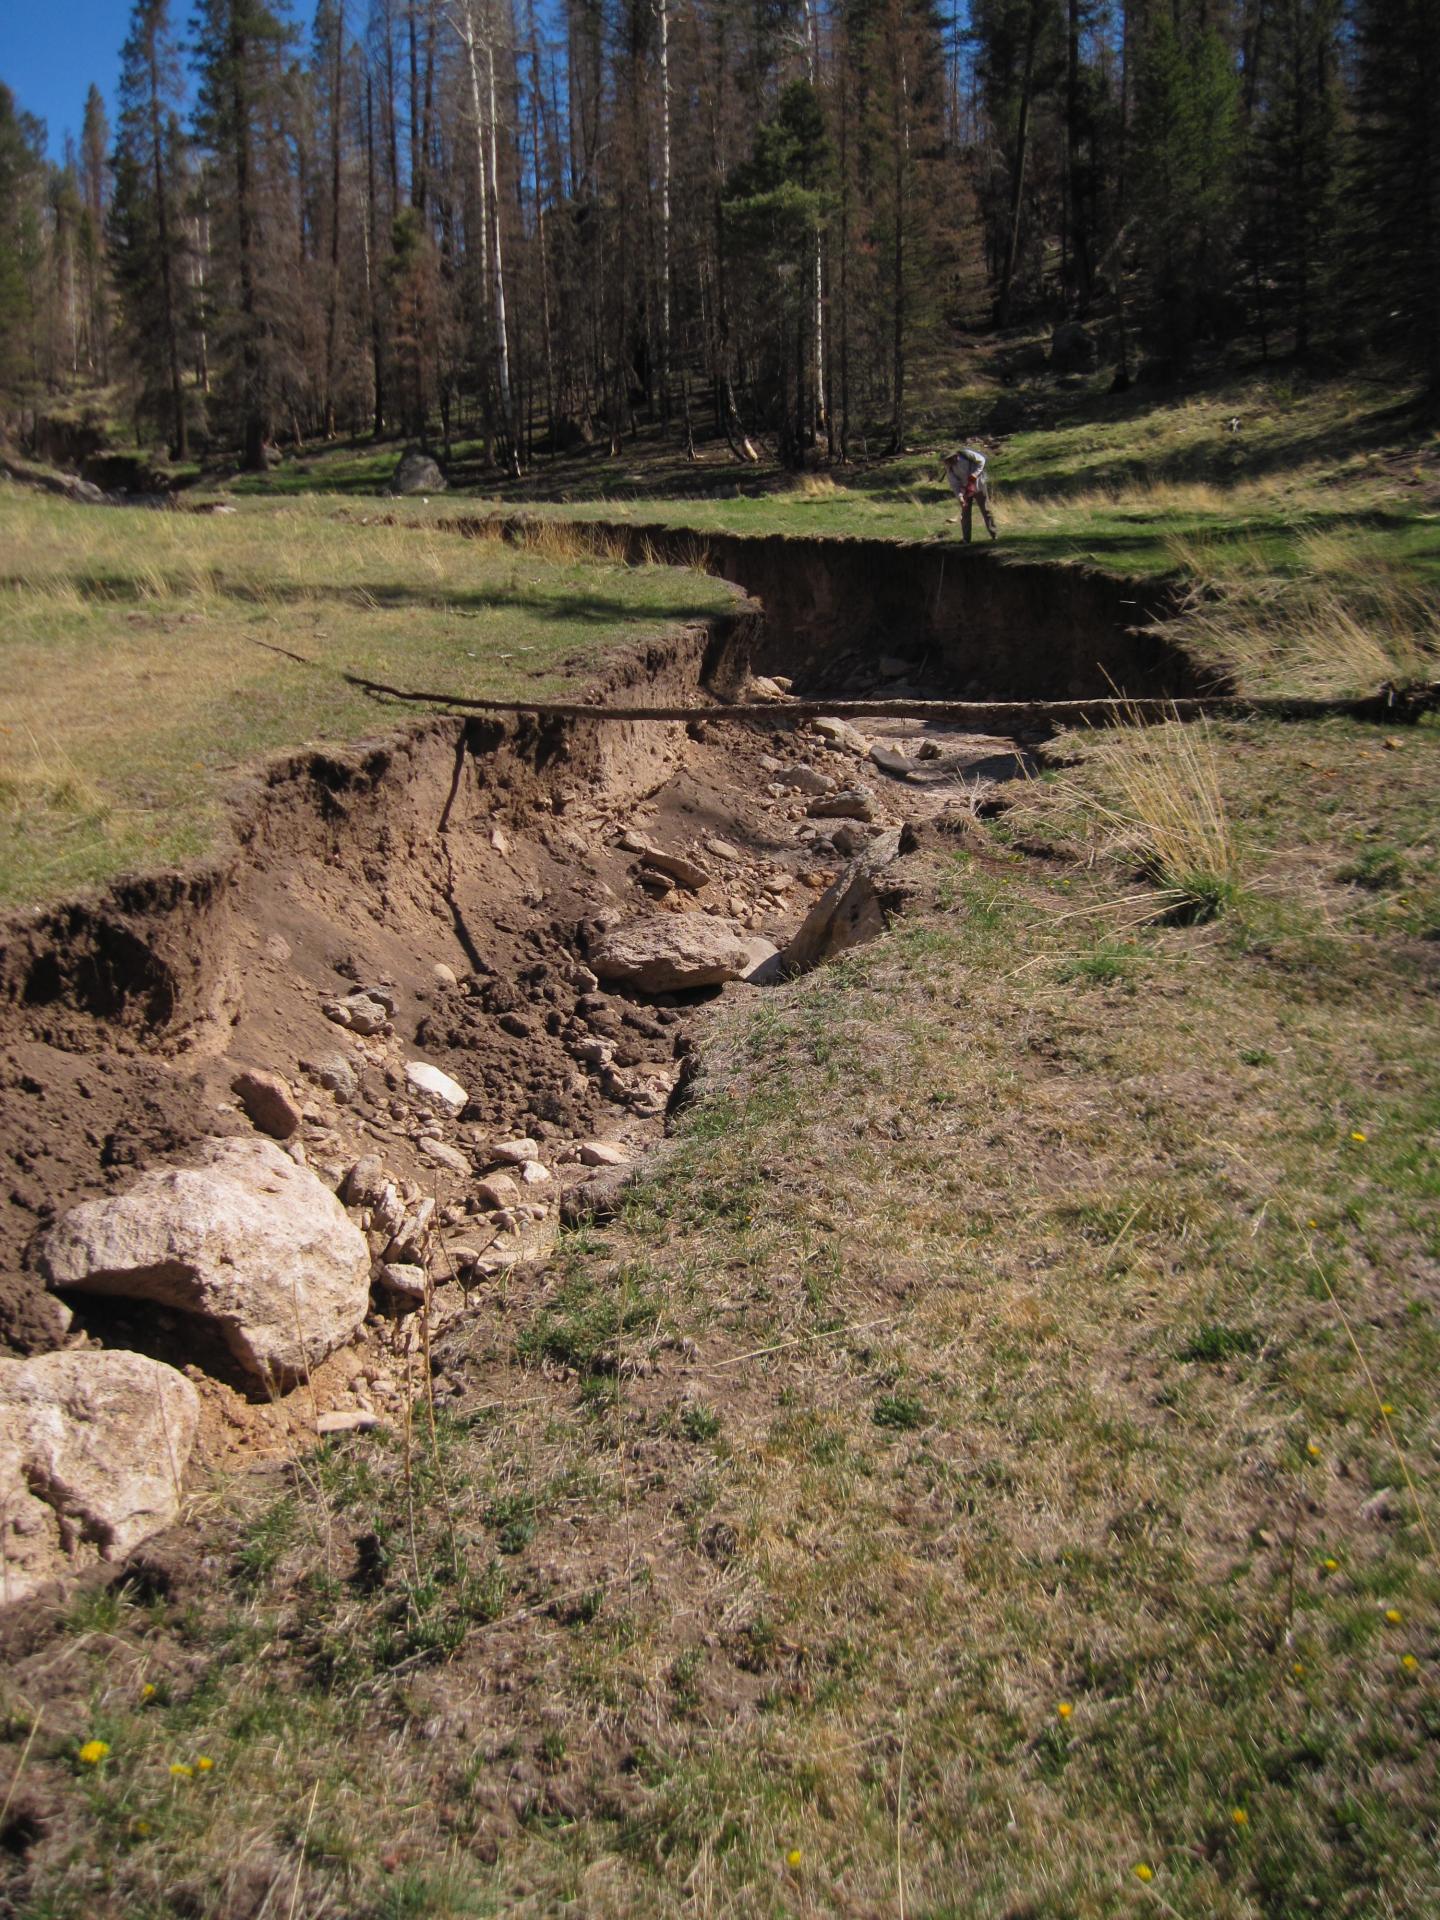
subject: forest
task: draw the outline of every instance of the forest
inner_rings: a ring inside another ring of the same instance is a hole
[[[80,137],[50,162],[44,126],[0,83],[0,409],[17,432],[67,391],[106,389],[121,430],[182,460],[230,458],[258,470],[282,447],[342,436],[401,436],[445,452],[463,434],[503,473],[584,445],[618,450],[643,425],[686,450],[722,436],[740,462],[766,447],[792,468],[902,448],[925,366],[974,331],[1083,323],[1060,334],[1055,365],[1168,384],[1234,341],[1324,372],[1367,358],[1418,369],[1440,395],[1440,15],[1432,0],[727,0],[328,0],[303,21],[280,0],[203,0],[187,21],[165,0],[136,0],[116,100],[89,88]]]

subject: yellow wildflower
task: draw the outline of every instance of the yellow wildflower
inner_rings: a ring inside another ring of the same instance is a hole
[[[1232,1821],[1237,1828],[1242,1828],[1248,1825],[1248,1814],[1244,1808],[1237,1807],[1232,1810]]]
[[[1321,1452],[1320,1446],[1312,1442],[1307,1444],[1306,1452],[1308,1456],[1314,1459],[1319,1459]]]
[[[194,1769],[188,1764],[181,1762],[170,1763],[169,1772],[174,1779],[188,1779],[193,1777]]]
[[[1332,1557],[1328,1557],[1322,1562],[1323,1567],[1326,1572],[1332,1573],[1338,1570],[1339,1564],[1337,1560]]]
[[[147,1682],[142,1687],[140,1691],[140,1696],[142,1700],[148,1700],[154,1697],[157,1690],[155,1684]]]
[[[1402,1615],[1399,1609],[1391,1607],[1385,1611],[1385,1618],[1387,1622],[1393,1625],[1400,1624],[1402,1619]]]
[[[1394,1414],[1395,1408],[1391,1403],[1385,1402],[1381,1404],[1380,1409],[1382,1416],[1388,1417]]]
[[[1133,1869],[1135,1876],[1144,1883],[1149,1883],[1153,1878],[1153,1869],[1147,1864],[1143,1862],[1136,1864]]]
[[[203,1773],[213,1770],[215,1763],[212,1757],[206,1755],[202,1755],[197,1758],[196,1764],[196,1770]]]
[[[111,1750],[109,1744],[99,1739],[91,1739],[79,1748],[77,1757],[82,1764],[89,1766],[96,1766],[106,1758]]]
[[[1408,1653],[1402,1657],[1401,1663],[1402,1667],[1408,1672],[1414,1672],[1418,1667],[1419,1663],[1415,1655]]]
[[[792,1869],[797,1869],[803,1864],[803,1851],[798,1848],[793,1848],[786,1854],[786,1865]]]
[[[1305,1676],[1307,1670],[1305,1666],[1302,1662],[1296,1661],[1293,1666],[1292,1671],[1297,1678]]]
[[[1057,1713],[1062,1720],[1068,1720],[1071,1716],[1073,1712],[1073,1705],[1068,1702],[1060,1702],[1057,1707]]]
[[[1352,1131],[1350,1137],[1352,1141],[1361,1144],[1366,1143],[1367,1137],[1363,1131]]]

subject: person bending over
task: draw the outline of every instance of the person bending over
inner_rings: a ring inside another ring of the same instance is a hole
[[[982,452],[966,445],[945,458],[944,467],[948,483],[959,501],[963,538],[966,543],[971,541],[973,505],[978,501],[984,522],[992,540],[996,538],[996,525],[989,503],[985,477],[986,459]]]

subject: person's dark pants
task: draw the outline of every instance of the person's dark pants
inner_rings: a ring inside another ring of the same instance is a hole
[[[965,543],[970,543],[972,535],[972,507],[977,500],[990,538],[996,538],[996,526],[988,501],[988,491],[983,478],[976,481],[973,495],[968,488],[962,502],[962,535]]]

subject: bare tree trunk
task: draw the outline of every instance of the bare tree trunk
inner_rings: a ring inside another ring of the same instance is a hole
[[[324,433],[332,439],[336,431],[336,412],[334,395],[336,342],[340,275],[341,157],[341,124],[343,105],[344,0],[336,0],[335,39],[330,108],[331,122],[331,210],[330,265],[326,320],[325,365]]]
[[[1039,12],[1037,0],[1031,0],[1028,17],[1025,60],[1006,252],[997,304],[996,323],[1001,329],[1008,325],[1013,279],[1018,253],[1032,98],[1033,79],[1039,28]]]
[[[669,0],[656,0],[660,31],[660,62],[662,105],[661,230],[661,389],[663,416],[668,424],[670,415],[671,303],[671,108],[669,46]]]
[[[382,321],[376,273],[377,241],[377,201],[372,79],[367,69],[366,90],[367,205],[364,227],[365,243],[365,272],[371,324],[373,435],[378,440],[383,433],[385,420]]]
[[[494,49],[492,36],[486,44],[488,80],[490,199],[493,221],[494,316],[499,390],[507,440],[507,454],[512,470],[518,476],[519,467],[512,399],[498,182],[498,155],[496,110]]]
[[[161,119],[162,76],[160,70],[160,53],[157,35],[152,31],[148,45],[150,125],[156,205],[157,231],[162,270],[162,288],[173,419],[175,458],[182,461],[188,457],[188,431],[181,373],[172,252],[168,186],[165,178],[163,129]],[[244,128],[239,133],[244,145]]]

